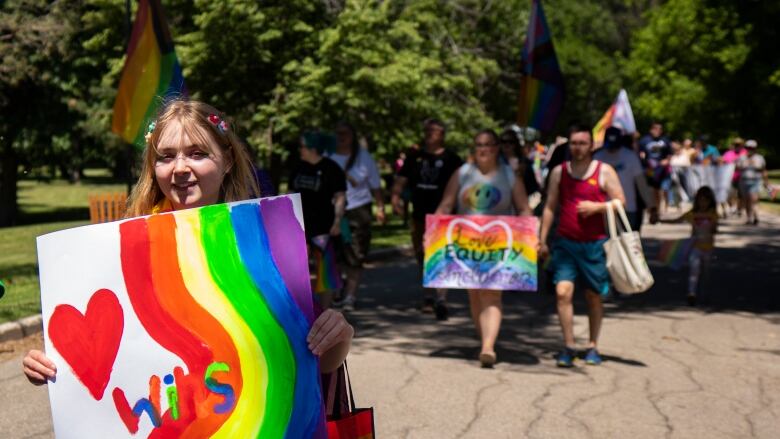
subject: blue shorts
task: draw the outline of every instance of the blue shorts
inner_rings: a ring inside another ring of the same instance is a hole
[[[741,196],[747,196],[752,195],[759,194],[761,189],[761,180],[755,179],[757,180],[749,180],[743,179],[739,184],[739,188]]]
[[[606,266],[606,257],[603,245],[607,239],[583,242],[574,241],[559,237],[553,245],[551,266],[553,273],[553,283],[556,284],[561,281],[570,281],[575,283],[579,276],[585,282],[587,287],[602,295],[608,294],[610,286],[610,278]]]

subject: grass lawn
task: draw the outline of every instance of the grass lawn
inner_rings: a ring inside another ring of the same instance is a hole
[[[5,296],[0,301],[0,322],[16,319],[40,312],[40,303],[38,279],[38,270],[35,237],[48,233],[81,225],[88,223],[88,221],[66,221],[14,227],[0,229],[0,276],[7,287]]]
[[[89,220],[88,196],[92,194],[126,191],[126,185],[113,183],[99,171],[88,172],[85,179],[80,185],[73,185],[61,180],[42,182],[30,180],[20,181],[19,186],[20,226],[0,229],[0,277],[7,287],[5,295],[0,301],[0,323],[13,320],[40,312],[40,303],[36,246],[35,237],[48,233],[87,224]],[[403,226],[401,218],[388,214],[388,223],[384,226],[375,226],[373,233],[372,248],[377,249],[410,244],[409,227]]]
[[[767,211],[780,216],[780,195],[774,200],[762,199],[760,203],[760,208]],[[770,181],[772,185],[780,185],[780,169],[768,171]]]
[[[20,181],[18,191],[20,212],[19,219],[20,226],[0,229],[0,277],[7,287],[5,295],[0,301],[0,322],[13,320],[40,312],[38,273],[35,238],[40,235],[89,223],[88,195],[110,192],[122,192],[126,190],[126,185],[112,183],[100,172],[88,172],[87,176],[81,184],[73,185],[61,180],[53,180],[49,183],[30,180]]]
[[[384,226],[374,225],[372,231],[371,249],[376,249],[394,247],[407,245],[411,245],[410,231],[409,226],[404,226],[401,217],[387,213],[387,217],[388,221]]]

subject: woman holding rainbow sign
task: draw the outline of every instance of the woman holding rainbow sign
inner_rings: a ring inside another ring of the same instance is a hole
[[[450,214],[454,209],[458,215],[531,215],[523,182],[517,178],[511,167],[499,160],[499,137],[493,130],[487,129],[479,132],[475,137],[472,152],[475,162],[464,164],[450,179],[436,214]],[[479,359],[482,367],[492,367],[497,358],[494,348],[502,320],[501,290],[472,289],[468,290],[471,315],[482,344]]]
[[[164,107],[160,115],[148,127],[141,175],[130,197],[127,218],[151,214],[206,206],[219,203],[240,201],[255,197],[260,193],[252,172],[251,162],[247,151],[222,113],[207,104],[188,100],[175,100]],[[320,358],[320,370],[325,373],[336,370],[343,362],[349,351],[354,331],[340,312],[325,310],[313,323],[307,338],[308,348]],[[55,378],[57,369],[53,362],[40,350],[30,350],[23,360],[23,371],[33,384],[44,384]]]

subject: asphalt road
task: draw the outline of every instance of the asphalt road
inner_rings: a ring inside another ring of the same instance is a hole
[[[606,360],[599,368],[580,364],[569,371],[555,368],[553,355],[562,345],[552,296],[540,293],[505,293],[504,320],[497,349],[499,363],[492,370],[479,368],[476,359],[479,347],[469,316],[464,292],[451,291],[452,319],[442,323],[415,310],[421,293],[412,259],[403,257],[374,263],[364,278],[357,310],[350,315],[358,333],[349,359],[357,404],[375,407],[378,438],[558,438],[780,438],[780,254],[780,219],[765,217],[761,227],[745,227],[732,220],[721,227],[713,269],[706,285],[708,304],[695,309],[685,305],[686,272],[653,266],[657,284],[646,294],[614,299],[608,304],[600,348]],[[51,425],[46,390],[28,385],[21,375],[19,355],[0,364],[0,438],[51,437]],[[657,252],[658,239],[682,237],[689,233],[684,225],[665,225],[644,228],[646,253],[651,257]],[[587,321],[581,296],[576,302],[575,332],[581,345],[587,340]]]

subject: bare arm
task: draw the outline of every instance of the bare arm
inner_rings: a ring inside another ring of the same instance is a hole
[[[521,178],[515,178],[514,184],[512,188],[512,196],[514,205],[518,214],[522,216],[528,216],[533,214],[529,206],[528,201],[527,194],[523,182]]]
[[[459,172],[456,171],[451,177],[445,189],[442,200],[439,205],[435,213],[438,214],[450,214],[454,210],[457,199],[457,193],[459,189]]]
[[[406,177],[398,175],[394,178],[394,182],[391,193],[391,202],[395,213],[399,215],[403,213],[403,207],[401,199],[401,195],[408,181]]]
[[[553,170],[550,176],[547,191],[547,197],[542,216],[542,222],[540,230],[540,248],[546,248],[546,244],[550,229],[554,219],[555,212],[559,203],[559,188],[561,177],[561,165],[557,165]]]
[[[341,220],[344,215],[345,209],[346,200],[345,196],[345,192],[337,192],[334,196],[333,200],[334,208],[334,222],[332,226],[330,231],[330,235],[335,236],[339,235],[341,230],[340,225]]]
[[[624,206],[626,201],[625,196],[616,171],[610,165],[603,164],[602,172],[605,172],[604,179],[604,188],[603,188],[611,200],[619,200]],[[606,205],[605,203],[604,211],[606,211]]]
[[[378,223],[383,224],[385,223],[385,212],[384,197],[383,192],[381,188],[372,189],[372,193],[376,204],[376,218]]]
[[[689,216],[691,215],[692,211],[693,210],[689,210],[678,217],[677,218],[659,219],[660,224],[661,223],[670,224],[675,224],[682,223],[688,221],[689,221]]]

